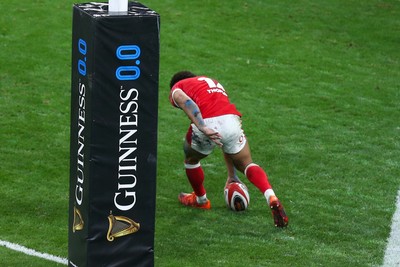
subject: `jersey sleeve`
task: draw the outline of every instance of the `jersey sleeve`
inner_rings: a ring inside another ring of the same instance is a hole
[[[173,87],[170,92],[169,98],[170,104],[171,102],[171,105],[177,108],[179,108],[179,107],[175,101],[173,97],[174,93],[178,90],[182,90],[183,89]]]

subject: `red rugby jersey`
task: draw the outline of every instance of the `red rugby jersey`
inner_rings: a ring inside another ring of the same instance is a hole
[[[202,114],[203,118],[207,118],[230,114],[241,116],[241,113],[236,109],[235,105],[230,102],[227,94],[222,85],[217,81],[207,77],[203,76],[196,76],[198,77],[189,78],[182,80],[178,82],[172,87],[170,92],[169,99],[171,103],[174,107],[178,107],[172,98],[172,94],[173,94],[175,90],[180,89],[186,93],[198,106]]]

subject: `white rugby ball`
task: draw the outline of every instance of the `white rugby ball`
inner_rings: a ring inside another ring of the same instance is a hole
[[[247,209],[249,205],[250,201],[250,197],[247,188],[244,184],[236,182],[232,182],[234,183],[230,183],[225,187],[224,192],[225,200],[227,207],[234,211],[243,211]]]

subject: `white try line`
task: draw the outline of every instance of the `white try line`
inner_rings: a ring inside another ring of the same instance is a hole
[[[393,216],[392,223],[391,232],[389,237],[387,246],[384,258],[383,266],[386,267],[400,267],[400,189],[398,192],[396,204],[396,208],[395,212]]]
[[[65,258],[63,258],[52,255],[45,253],[38,252],[32,249],[16,244],[6,241],[0,240],[0,246],[2,246],[10,249],[16,251],[21,252],[28,255],[37,257],[45,259],[51,261],[59,263],[66,265],[68,265],[68,260]]]

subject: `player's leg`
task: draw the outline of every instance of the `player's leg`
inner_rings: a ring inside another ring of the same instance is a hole
[[[276,196],[268,179],[266,172],[258,165],[252,162],[251,154],[248,142],[247,141],[245,145],[239,153],[235,154],[229,155],[237,169],[243,172],[250,182],[256,186],[263,194],[266,199],[268,204],[271,209],[274,220],[275,226],[279,227],[283,227],[287,226],[288,222],[288,218],[279,200]]]
[[[252,159],[249,144],[247,140],[246,143],[240,152],[235,154],[229,155],[233,162],[233,163],[238,170],[245,174],[249,181],[255,185],[263,194],[268,191],[268,194],[273,193],[272,187],[269,182],[268,177],[264,170],[257,164],[253,163]]]
[[[184,144],[185,160],[185,169],[187,177],[197,197],[205,199],[206,191],[203,184],[204,182],[204,172],[200,163],[200,160],[207,156],[198,152],[191,148],[190,144],[185,140]]]
[[[272,190],[272,189],[267,176],[263,169],[256,164],[253,163],[248,142],[242,128],[240,117],[232,115],[230,116],[222,116],[217,118],[219,130],[222,136],[223,150],[225,154],[225,160],[227,167],[229,176],[233,176],[234,169],[232,165],[238,170],[245,174],[248,179],[264,194],[267,190]]]
[[[208,155],[197,151],[192,148],[192,131],[190,127],[184,143],[185,165],[185,169],[187,177],[194,192],[190,193],[180,193],[178,198],[183,205],[190,206],[198,208],[207,209],[211,208],[210,202],[207,198],[206,191],[204,187],[204,172],[200,163],[200,160],[206,157]]]

